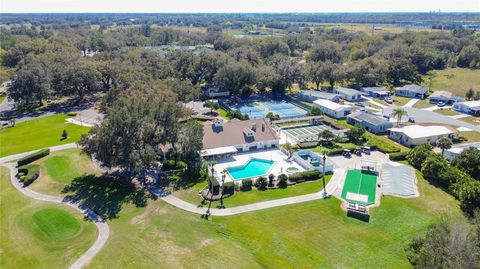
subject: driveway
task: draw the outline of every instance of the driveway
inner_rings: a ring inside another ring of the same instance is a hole
[[[407,102],[404,106],[405,107],[413,107],[413,105],[414,105],[421,99],[411,99],[411,100]]]
[[[381,164],[389,162],[389,158],[387,154],[382,153],[378,151],[373,151],[369,154],[362,154],[362,156],[359,156],[352,154],[351,158],[346,158],[341,155],[336,156],[332,156],[327,159],[331,160],[334,163],[335,167],[335,169],[339,168],[346,169],[358,169],[360,168],[361,160],[369,160],[376,161],[377,163],[377,169],[379,169]]]
[[[471,124],[454,118],[430,111],[416,108],[404,107],[404,110],[409,114],[401,119],[406,122],[410,117],[414,118],[416,123],[429,123],[447,125],[455,126],[459,127],[463,127],[480,132],[480,126]],[[382,113],[386,116],[390,116],[392,114],[393,108],[385,108]]]

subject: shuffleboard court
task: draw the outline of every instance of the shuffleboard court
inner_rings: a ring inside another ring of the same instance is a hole
[[[347,173],[341,197],[349,202],[363,205],[367,205],[375,203],[375,202],[377,175],[370,171],[364,171],[356,169],[354,170],[349,170]]]

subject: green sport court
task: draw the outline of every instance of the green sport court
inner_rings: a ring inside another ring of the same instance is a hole
[[[376,187],[377,175],[373,172],[356,169],[354,170],[349,170],[347,173],[341,197],[348,202],[363,205],[367,205],[375,203]]]

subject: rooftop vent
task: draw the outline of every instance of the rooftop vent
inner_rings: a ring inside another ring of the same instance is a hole
[[[255,132],[256,132],[256,123],[255,122],[251,124],[251,130]]]

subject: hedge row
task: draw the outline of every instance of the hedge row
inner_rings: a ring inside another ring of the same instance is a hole
[[[382,152],[385,153],[391,153],[400,152],[401,150],[398,146],[394,145],[393,142],[386,143],[388,142],[381,140],[374,137],[370,137],[368,138],[368,142],[367,144],[372,147],[376,147],[377,150]]]
[[[318,142],[316,141],[311,141],[309,142],[301,142],[297,144],[299,148],[303,149],[314,148],[318,146]]]
[[[398,152],[389,154],[389,159],[393,161],[401,161],[406,160],[406,156],[408,155],[408,151],[403,151],[405,152]]]
[[[34,182],[39,176],[40,172],[40,166],[36,164],[29,164],[31,165],[26,165],[19,168],[18,171],[18,176],[20,180],[24,183],[24,186],[27,186]]]
[[[29,155],[18,160],[17,162],[17,166],[19,166],[19,167],[30,163],[48,155],[49,155],[50,151],[50,149],[46,148],[48,149],[43,149]]]
[[[300,172],[289,175],[289,177],[288,179],[292,182],[297,182],[297,183],[306,181],[315,180],[316,180],[322,177],[321,173],[319,171],[315,170],[310,170],[308,171]]]

